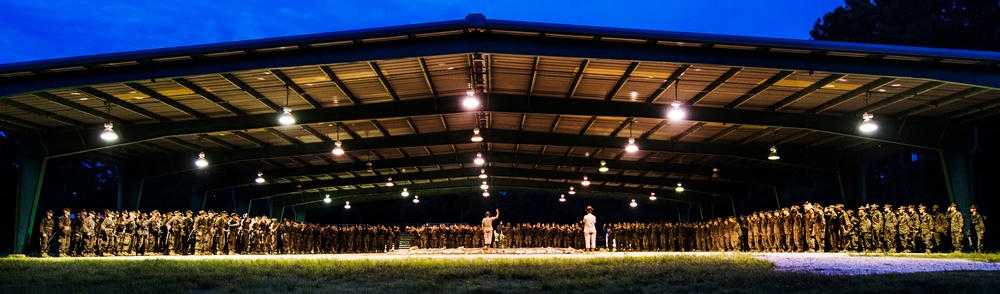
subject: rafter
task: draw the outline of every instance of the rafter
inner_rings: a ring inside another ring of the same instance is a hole
[[[724,84],[730,79],[743,70],[743,68],[739,67],[735,67],[729,69],[718,78],[703,89],[690,99],[684,103],[689,106],[694,105],[710,94],[716,89],[720,87]]]
[[[272,69],[268,71],[297,94],[311,106],[314,108],[323,108],[322,104],[317,101],[300,86],[297,84],[282,71],[278,69]]]

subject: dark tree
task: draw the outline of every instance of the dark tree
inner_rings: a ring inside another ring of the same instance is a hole
[[[962,0],[845,0],[845,5],[825,14],[822,18],[818,19],[810,33],[813,39],[822,40],[947,48],[1000,51],[1000,1]]]

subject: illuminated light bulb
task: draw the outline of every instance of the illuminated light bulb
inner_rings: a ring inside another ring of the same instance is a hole
[[[419,197],[420,196],[415,196],[413,200],[412,199],[413,203],[418,203],[420,202]]]
[[[606,165],[606,163],[603,159],[600,163],[599,172],[605,172],[609,171],[609,169]]]
[[[350,209],[351,207],[350,203],[349,201],[345,201],[345,202],[344,208],[346,209]]]
[[[571,195],[575,195],[576,193],[575,188],[571,186],[569,189],[569,191],[567,193]]]
[[[583,180],[581,183],[582,186],[589,186],[591,183],[586,175],[585,177],[584,175]]]
[[[332,199],[331,199],[329,194],[326,194],[324,199],[323,200],[324,203],[331,203],[332,201]]]
[[[113,124],[112,122],[108,122],[104,124],[105,129],[102,132],[100,136],[103,140],[108,141],[113,141],[118,139],[119,137],[115,131],[113,129]]]
[[[657,196],[656,196],[655,192],[651,192],[649,198],[649,200],[653,201],[657,200]]]
[[[566,200],[565,196],[566,195],[562,194],[561,193],[559,201],[561,202],[565,202]]]
[[[679,182],[678,181],[677,186],[675,189],[676,192],[683,192],[685,190],[682,186],[682,184],[683,183]]]
[[[473,109],[479,106],[480,104],[479,98],[475,96],[475,94],[470,92],[468,96],[462,101],[462,105],[467,109]]]
[[[770,149],[770,152],[767,158],[767,159],[772,160],[776,160],[780,159],[780,157],[777,152],[776,146],[772,146]]]
[[[487,190],[489,187],[489,186],[486,181],[483,181],[482,185],[479,187],[483,190]]]
[[[487,191],[484,191],[482,194],[483,197],[489,197],[490,195],[491,194]]]
[[[680,120],[684,119],[686,115],[685,111],[681,108],[681,103],[678,101],[674,101],[671,105],[671,107],[667,114],[667,117],[671,120]]]
[[[261,184],[265,183],[266,180],[263,178],[263,174],[262,172],[258,172],[257,174],[258,176],[255,180],[256,183]]]
[[[481,152],[477,152],[476,157],[474,160],[474,164],[478,166],[480,166],[484,164],[485,163],[485,159],[482,156]]]
[[[625,149],[626,151],[631,153],[635,152],[639,150],[639,147],[635,144],[635,140],[632,136],[628,139],[628,143]]]
[[[283,112],[279,118],[279,122],[283,125],[289,125],[294,124],[296,120],[295,119],[293,115],[291,113],[292,109],[291,108],[287,106],[283,108]]]
[[[710,177],[714,178],[718,178],[720,177],[719,173],[719,169],[717,168],[713,168],[712,172],[713,172],[712,176]]]
[[[637,201],[636,203],[635,199],[632,199],[630,204],[629,205],[630,207],[634,207],[633,208],[638,206]]]
[[[342,142],[339,140],[338,139],[335,143],[335,147],[332,151],[333,154],[336,155],[343,155],[345,152],[343,148],[342,147]]]
[[[366,165],[366,172],[370,173],[374,173],[373,169],[372,164],[371,162],[367,162]]]
[[[481,142],[483,141],[483,137],[480,134],[480,129],[477,127],[473,129],[474,134],[471,138],[471,141],[474,142]]]
[[[485,169],[481,169],[481,174],[479,176],[480,179],[487,179],[488,177],[489,176],[485,173]]]
[[[389,177],[386,183],[386,186],[389,187],[393,187],[395,185],[392,181],[392,179],[393,178]]]
[[[876,131],[878,128],[877,124],[871,119],[873,119],[873,115],[867,112],[866,112],[862,115],[863,121],[859,128],[861,132],[870,133]]]
[[[195,165],[200,168],[203,168],[209,165],[209,163],[206,158],[206,156],[204,152],[200,152],[198,156],[200,157],[195,161]]]
[[[408,197],[410,194],[407,189],[408,188],[403,188],[403,192],[402,190],[401,194],[403,197]]]

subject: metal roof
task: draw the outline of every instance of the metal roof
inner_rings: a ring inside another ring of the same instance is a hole
[[[704,183],[703,190],[722,183],[773,185],[773,174],[805,169],[836,172],[841,157],[900,146],[940,149],[944,139],[995,113],[1000,101],[1000,53],[877,45],[758,38],[501,21],[471,14],[466,20],[0,65],[0,128],[39,136],[49,157],[74,155],[140,165],[144,177],[190,171],[197,152],[205,152],[211,161],[217,188],[245,183],[260,169],[272,179],[275,195],[300,189],[355,195],[390,193],[384,182],[390,175],[400,184],[436,190],[478,185],[479,168],[470,163],[478,151],[487,156],[491,178],[510,186],[552,190],[577,184],[588,174],[599,192],[636,193],[672,188],[679,180]],[[476,56],[483,56],[483,107],[473,112],[459,105],[477,77]],[[682,101],[689,114],[686,121],[666,120],[665,111],[673,101]],[[881,129],[874,135],[857,132],[864,111],[872,112]],[[112,121],[122,138],[112,145],[98,140],[105,121]],[[298,123],[285,127],[276,122],[287,97]],[[623,151],[628,137],[634,137],[642,150],[634,154]],[[334,140],[343,140],[346,156],[331,155]],[[484,143],[470,142],[473,127],[483,129]],[[770,146],[778,146],[782,160],[766,161]],[[597,173],[601,159],[612,169],[607,173]],[[714,178],[712,168],[720,168],[723,179]],[[365,162],[372,162],[373,172],[367,172]]]

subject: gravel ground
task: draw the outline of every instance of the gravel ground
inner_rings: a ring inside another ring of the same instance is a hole
[[[770,261],[776,264],[776,270],[783,271],[809,272],[822,274],[839,275],[858,275],[896,273],[933,272],[940,271],[1000,271],[1000,263],[981,262],[962,259],[893,257],[869,256],[853,256],[842,253],[761,253],[752,255],[760,259]]]
[[[961,259],[871,256],[853,256],[843,253],[751,253],[753,257],[774,263],[777,271],[807,272],[832,275],[855,275],[951,271],[1000,271],[1000,263],[979,262]],[[180,260],[192,260],[211,259],[215,260],[296,259],[363,260],[428,259],[555,258],[578,258],[679,255],[714,256],[734,255],[743,253],[704,252],[598,252],[591,254],[586,254],[578,250],[554,248],[508,249],[492,249],[485,251],[478,248],[462,249],[433,249],[403,250],[379,254],[321,254],[299,255],[254,255],[158,256],[84,257],[70,257],[64,259],[106,259],[129,260],[159,259]],[[924,254],[913,254],[919,256]]]

